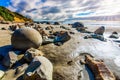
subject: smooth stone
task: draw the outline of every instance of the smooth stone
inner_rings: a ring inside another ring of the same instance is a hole
[[[31,47],[38,48],[42,43],[42,38],[38,31],[34,29],[27,27],[23,28],[17,30],[12,34],[11,41],[12,44],[15,49],[25,50],[31,48]]]

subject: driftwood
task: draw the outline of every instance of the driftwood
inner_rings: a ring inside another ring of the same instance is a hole
[[[113,74],[106,66],[103,61],[99,60],[94,60],[94,58],[90,57],[92,56],[86,55],[86,61],[85,59],[87,66],[88,64],[88,66],[92,71],[95,77],[95,80],[116,80],[114,75]]]

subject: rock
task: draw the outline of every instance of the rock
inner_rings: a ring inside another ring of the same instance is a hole
[[[15,73],[15,75],[21,74],[22,73],[27,69],[28,65],[29,64],[24,64],[16,68]]]
[[[44,29],[48,30],[52,30],[54,28],[52,26],[48,26]]]
[[[113,32],[109,37],[110,38],[114,38],[118,39],[119,37],[118,33],[117,32]]]
[[[0,54],[0,61],[1,59],[2,61],[4,56]]]
[[[0,80],[4,77],[5,73],[4,71],[0,70]]]
[[[24,74],[24,80],[52,80],[53,66],[51,62],[46,58],[42,56],[36,56],[32,62],[26,70]]]
[[[12,25],[8,27],[10,28],[10,30],[14,31],[18,28],[17,27],[16,25]]]
[[[12,51],[8,52],[8,53],[4,58],[2,62],[4,66],[9,67],[7,68],[11,68],[18,60],[17,55]]]
[[[84,24],[80,22],[75,22],[72,26],[73,28],[77,28],[75,29],[82,32],[85,32],[85,29],[87,29],[87,27],[84,27]]]
[[[58,33],[54,41],[55,42],[62,42],[63,43],[71,39],[71,36],[67,33],[69,32],[64,32],[60,31],[62,32]]]
[[[79,22],[76,22],[73,24],[72,25],[73,28],[84,27],[83,23]]]
[[[60,23],[58,22],[54,22],[54,25],[60,25]]]
[[[1,30],[6,30],[6,28],[2,27]]]
[[[23,28],[17,30],[12,34],[11,41],[12,44],[15,49],[25,50],[31,48],[31,47],[36,48],[38,48],[42,43],[42,38],[38,31],[37,31],[34,29],[27,27]]]
[[[86,61],[85,59],[86,63],[90,69],[91,69],[95,76],[95,80],[116,80],[114,74],[108,69],[104,63],[104,62],[96,60],[94,60],[91,56],[87,55],[86,56]]]
[[[105,33],[105,28],[106,27],[102,26],[101,27],[94,31],[94,33],[99,35],[103,35],[104,31]]]
[[[45,54],[43,52],[34,48],[31,48],[27,50],[24,55],[24,59],[29,62],[31,62],[35,56],[43,56]]]

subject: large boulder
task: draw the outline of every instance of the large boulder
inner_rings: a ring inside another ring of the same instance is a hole
[[[103,26],[99,27],[96,31],[95,29],[94,33],[99,35],[103,35],[104,31],[105,33],[105,28],[106,27]]]
[[[36,56],[30,65],[29,65],[24,74],[24,80],[52,80],[53,66],[51,62],[46,58],[42,56]]]
[[[10,68],[18,61],[17,54],[16,54],[12,51],[8,52],[8,53],[3,60],[3,62],[2,62],[4,66],[8,67],[9,68]]]
[[[38,48],[42,43],[42,38],[38,31],[37,31],[34,29],[27,27],[23,28],[17,30],[12,34],[11,41],[12,44],[15,49],[25,50],[31,48],[31,47]]]
[[[32,48],[31,48],[27,50],[24,55],[24,59],[29,62],[31,62],[35,56],[43,56],[44,55],[42,51]]]

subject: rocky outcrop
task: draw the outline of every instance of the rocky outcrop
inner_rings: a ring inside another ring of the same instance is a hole
[[[9,67],[7,68],[11,68],[18,60],[17,55],[12,51],[10,51],[5,57],[3,60],[3,62],[2,62],[4,66]]]
[[[43,52],[34,48],[31,48],[27,50],[24,55],[24,59],[29,62],[31,62],[34,58],[36,56],[43,56],[45,54]]]
[[[42,43],[42,38],[38,31],[36,31],[36,30],[31,28],[25,27],[26,28],[22,28],[17,30],[12,34],[11,41],[12,44],[15,49],[25,50],[31,48],[31,47],[38,48]]]
[[[91,69],[95,76],[95,80],[116,80],[114,75],[113,74],[106,66],[103,62],[104,61],[94,60],[94,58],[90,57],[92,56],[86,55],[86,61],[85,59],[86,63],[90,69]]]
[[[31,63],[26,70],[24,74],[24,80],[52,80],[53,66],[51,62],[46,58],[42,56],[36,56],[32,62]]]

